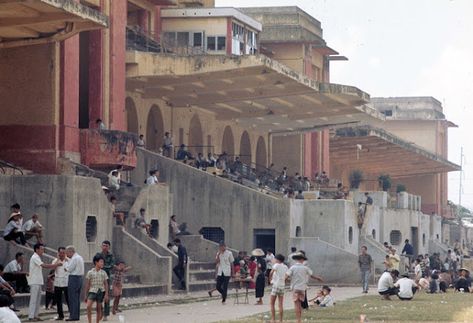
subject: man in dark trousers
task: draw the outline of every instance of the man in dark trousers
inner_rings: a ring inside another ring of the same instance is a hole
[[[408,239],[406,239],[405,242],[405,244],[402,250],[401,254],[405,254],[409,259],[409,269],[410,269],[412,261],[413,261],[414,255],[414,249],[412,245],[410,244]]]
[[[181,244],[181,240],[179,239],[175,239],[174,242],[178,249],[177,253],[178,257],[178,263],[174,268],[173,270],[179,280],[180,284],[180,289],[184,290],[186,289],[185,274],[185,270],[187,263],[188,259],[187,252],[186,248]]]
[[[111,245],[110,241],[106,240],[102,242],[102,247],[101,245],[102,252],[97,253],[96,256],[101,256],[104,260],[104,267],[102,268],[106,273],[108,277],[108,286],[111,286],[111,282],[110,279],[112,272],[112,271],[115,267],[115,259],[113,255],[110,250],[111,246]],[[104,306],[103,315],[104,321],[108,320],[108,316],[110,315],[110,302],[109,300],[105,302],[104,301]]]

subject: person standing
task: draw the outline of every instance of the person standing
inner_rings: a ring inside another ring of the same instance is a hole
[[[95,301],[96,305],[96,322],[98,323],[102,318],[102,303],[103,301],[107,302],[109,299],[109,293],[108,278],[106,273],[102,269],[104,265],[104,259],[100,254],[96,254],[93,258],[94,267],[87,273],[86,278],[85,297],[85,301],[87,305],[87,315],[88,323],[92,323],[92,306]]]
[[[361,273],[361,278],[363,290],[363,293],[368,293],[369,284],[369,280],[371,271],[372,263],[373,261],[371,256],[367,252],[367,247],[362,245],[361,249],[361,253],[358,260],[359,266]]]
[[[414,257],[414,249],[412,245],[410,244],[408,239],[406,239],[405,242],[405,244],[402,250],[401,254],[405,254],[408,257],[409,261],[409,267],[411,267]]]
[[[268,285],[270,282],[269,275],[272,270],[274,259],[275,259],[274,252],[272,249],[268,249],[266,255],[265,259],[266,263],[266,272],[265,274],[268,280]]]
[[[272,267],[269,277],[272,287],[270,299],[271,314],[272,322],[275,322],[275,305],[276,299],[278,299],[279,311],[279,321],[283,323],[283,303],[284,299],[285,287],[286,272],[288,271],[288,267],[284,264],[285,256],[279,254],[274,257],[275,263]]]
[[[84,261],[82,257],[76,252],[74,246],[66,246],[66,255],[70,260],[66,263],[65,270],[69,273],[68,282],[68,286],[69,308],[70,317],[66,321],[80,321],[80,297],[83,283],[84,267]]]
[[[165,157],[171,157],[172,155],[173,143],[172,138],[169,132],[165,132],[165,135],[163,139],[163,152]]]
[[[110,251],[111,244],[110,241],[106,240],[102,242],[102,251],[101,253],[97,253],[96,256],[99,256],[103,258],[104,262],[104,264],[102,270],[106,273],[108,278],[107,281],[107,286],[110,286],[110,279],[112,270],[115,268],[115,260],[113,255]],[[103,321],[107,321],[110,314],[110,303],[109,299],[105,299],[107,300],[104,300]]]
[[[187,250],[182,244],[180,239],[175,239],[174,242],[178,249],[177,253],[178,257],[178,263],[173,269],[173,270],[177,277],[180,283],[180,289],[184,290],[186,289],[185,274],[185,269],[188,261]]]
[[[233,253],[226,249],[225,243],[222,240],[219,245],[219,250],[216,255],[217,275],[217,282],[216,286],[217,290],[222,296],[222,304],[225,304],[227,296],[228,285],[231,277],[233,278],[234,270],[233,264],[234,260]]]
[[[54,259],[52,263],[54,264],[60,262],[64,264],[63,266],[56,267],[55,271],[54,288],[54,296],[56,301],[57,311],[58,316],[57,316],[56,320],[64,320],[63,303],[63,299],[62,294],[67,304],[69,304],[68,293],[68,273],[64,270],[67,262],[65,247],[59,247],[58,249],[57,258]]]
[[[39,320],[38,316],[40,307],[41,295],[41,291],[44,284],[42,269],[55,269],[59,266],[62,266],[62,262],[58,262],[54,264],[44,264],[40,257],[44,254],[44,245],[39,243],[34,245],[34,255],[30,258],[28,282],[30,287],[30,298],[28,316],[29,321]]]
[[[392,247],[390,251],[389,257],[390,269],[393,270],[399,271],[400,263],[400,257],[397,253],[397,251],[396,249]]]

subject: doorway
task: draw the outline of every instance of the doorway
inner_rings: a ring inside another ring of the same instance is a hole
[[[418,228],[416,227],[411,227],[411,241],[410,241],[413,247],[414,251],[414,255],[418,255],[419,254],[418,245]]]
[[[254,229],[254,248],[261,248],[265,253],[268,249],[272,249],[274,252],[275,250],[275,229]]]

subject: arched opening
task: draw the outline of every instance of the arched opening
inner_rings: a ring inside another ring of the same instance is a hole
[[[202,227],[199,231],[199,232],[203,237],[205,239],[218,243],[225,240],[225,233],[223,229],[219,227]]]
[[[402,239],[402,235],[400,231],[398,230],[392,230],[390,233],[390,241],[391,245],[395,245],[397,246],[401,244]]]
[[[234,140],[233,133],[230,126],[226,126],[224,130],[224,132],[222,142],[222,153],[225,152],[232,157],[233,157],[234,153]]]
[[[376,231],[377,230],[373,229],[371,234],[373,239],[376,239]]]
[[[163,117],[160,109],[157,105],[153,105],[150,110],[148,116],[147,120],[146,139],[146,145],[147,149],[154,151],[158,151],[162,145],[164,134],[164,126]]]
[[[196,155],[199,153],[203,153],[203,133],[201,123],[199,118],[197,114],[195,114],[192,118],[190,122],[189,130],[188,147],[189,151],[194,155]]]
[[[295,232],[296,237],[300,237],[302,233],[301,232],[301,228],[300,226],[296,226],[296,234]]]
[[[267,157],[266,144],[264,139],[261,135],[258,139],[256,149],[256,167],[257,171],[261,171],[262,169],[267,167]]]
[[[136,107],[133,101],[130,97],[126,97],[126,115],[127,131],[130,132],[138,134],[139,132],[139,128],[137,112]]]
[[[353,242],[353,229],[350,225],[348,232],[348,238],[349,244],[352,244]]]
[[[251,145],[249,135],[247,131],[243,131],[240,142],[240,160],[245,164],[250,165],[251,163]]]

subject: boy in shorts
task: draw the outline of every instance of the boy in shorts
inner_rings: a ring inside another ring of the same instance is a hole
[[[108,293],[109,289],[108,282],[108,277],[106,273],[102,268],[104,267],[104,258],[100,255],[95,255],[93,261],[95,267],[88,272],[86,276],[86,282],[85,293],[86,297],[85,301],[87,305],[87,314],[88,322],[91,323],[92,321],[92,306],[95,301],[96,305],[96,312],[97,310],[96,319],[97,323],[102,319],[102,304],[103,300],[108,301],[109,297]]]
[[[284,263],[285,258],[282,254],[277,254],[274,258],[274,263],[270,272],[269,276],[269,280],[272,285],[271,296],[270,295],[271,314],[272,322],[275,322],[275,305],[276,299],[278,299],[279,313],[279,321],[282,322],[283,320],[283,304],[285,289],[286,272],[288,271],[288,267]]]
[[[131,267],[126,267],[124,261],[120,260],[119,260],[116,267],[115,268],[114,272],[114,276],[112,284],[112,291],[114,299],[112,312],[114,315],[118,312],[122,312],[118,309],[120,299],[122,294],[123,282],[123,277],[124,273],[131,269]]]
[[[287,271],[286,276],[287,278],[291,278],[291,289],[293,292],[293,299],[295,307],[296,320],[299,323],[301,322],[302,310],[302,303],[305,299],[305,295],[309,278],[312,278],[321,282],[323,281],[321,277],[313,275],[312,270],[308,267],[303,264],[307,259],[305,255],[301,252],[297,252],[291,257],[296,263]]]

